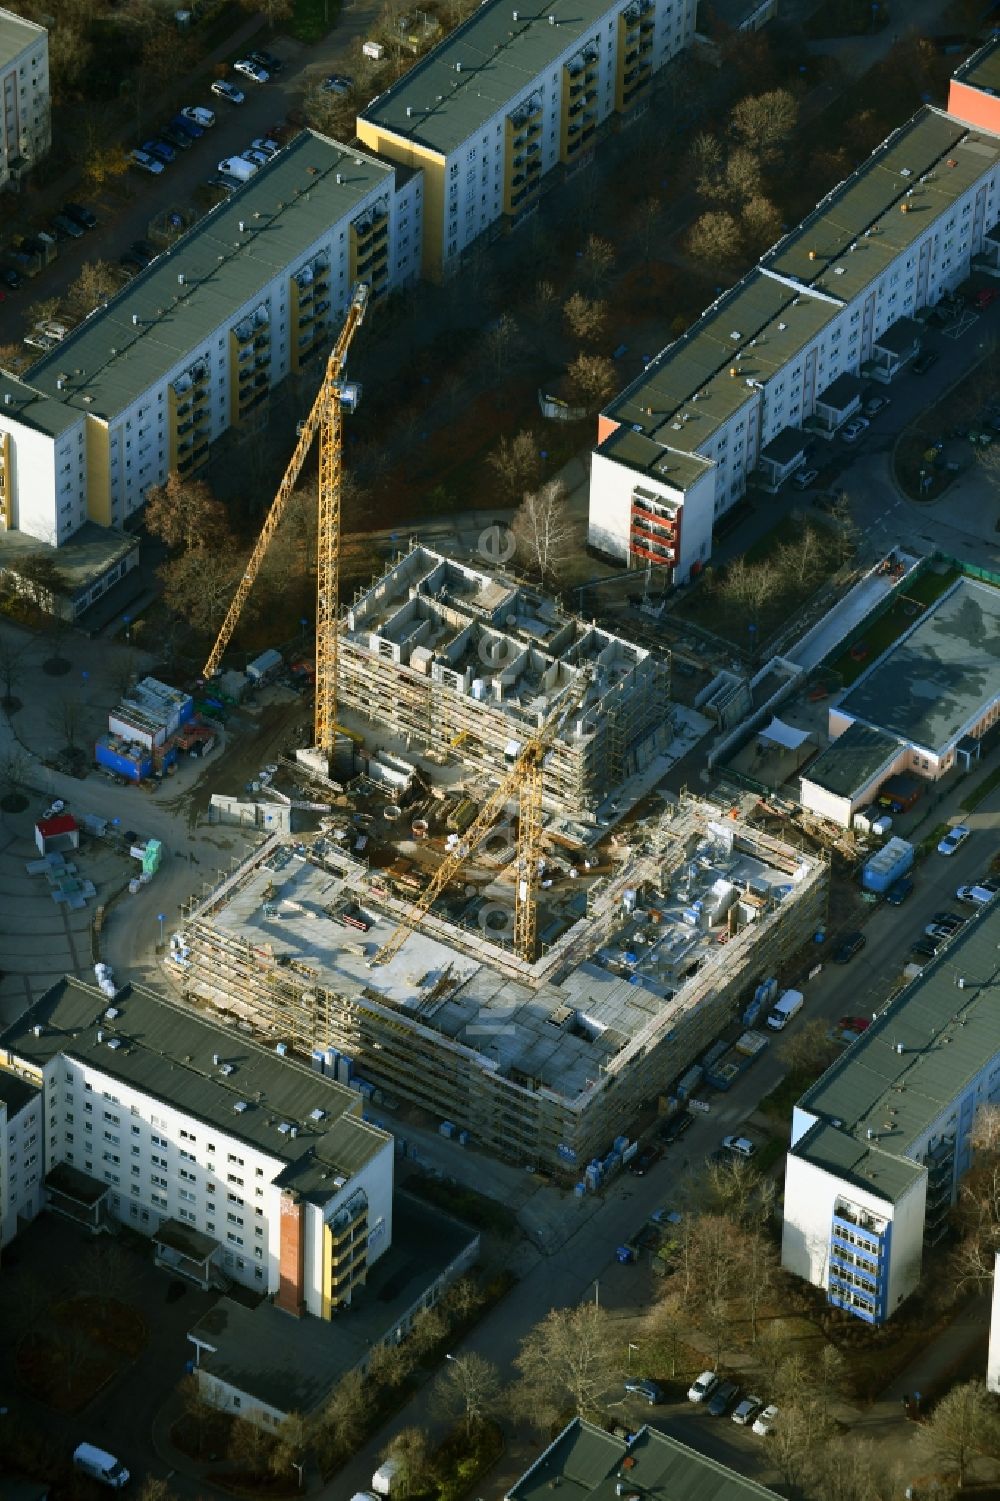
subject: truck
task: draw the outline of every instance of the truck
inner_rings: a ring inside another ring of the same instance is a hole
[[[877,800],[879,805],[894,814],[905,813],[913,807],[922,794],[926,784],[919,778],[910,774],[899,774],[890,777],[880,787]]]
[[[804,1005],[804,996],[799,990],[790,989],[785,991],[766,1018],[766,1023],[769,1028],[776,1031],[783,1030]]]
[[[401,1471],[401,1460],[390,1458],[385,1460],[373,1474],[371,1483],[373,1492],[378,1496],[387,1497],[391,1496],[393,1492],[393,1485]]]
[[[218,163],[218,171],[230,177],[242,182],[248,181],[258,170],[258,166],[242,157],[238,156],[224,159]]]
[[[274,675],[283,665],[283,659],[280,652],[275,649],[268,649],[248,664],[245,670],[245,675],[252,685],[261,685]]]

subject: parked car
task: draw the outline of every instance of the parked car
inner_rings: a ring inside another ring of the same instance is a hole
[[[803,469],[801,468],[794,473],[792,480],[792,484],[800,490],[804,490],[813,485],[818,477],[819,471],[815,469],[807,468]]]
[[[193,119],[187,117],[182,114],[178,114],[171,118],[170,124],[172,128],[184,134],[187,138],[189,143],[201,138],[205,133],[205,127]]]
[[[987,288],[981,288],[972,295],[971,302],[972,306],[980,310],[984,310],[990,306],[1000,295],[1000,290],[989,287]]]
[[[852,444],[860,440],[869,427],[869,420],[864,417],[856,417],[847,423],[841,430],[841,435],[845,443]]]
[[[866,937],[861,931],[854,931],[845,936],[833,955],[833,962],[839,964],[846,964],[866,946]]]
[[[941,911],[933,914],[932,921],[939,924],[943,927],[956,931],[968,921],[968,916],[948,911]]]
[[[956,889],[956,898],[963,902],[975,905],[986,905],[995,894],[995,883],[982,882],[971,885],[962,885]]]
[[[648,1148],[638,1153],[628,1162],[628,1171],[633,1175],[638,1177],[645,1176],[656,1162],[659,1154],[652,1148]]]
[[[346,75],[333,74],[324,79],[322,86],[322,90],[341,96],[346,96],[353,86],[353,79]]]
[[[143,144],[141,149],[150,156],[159,160],[166,165],[170,163],[175,159],[176,153],[170,145],[158,138],[153,138]]]
[[[130,278],[145,269],[145,262],[137,257],[133,252],[127,252],[119,257],[119,265],[126,273]]]
[[[658,1132],[659,1139],[666,1144],[672,1143],[680,1138],[693,1122],[693,1116],[690,1111],[682,1110],[669,1118],[660,1128]]]
[[[227,80],[216,80],[211,85],[211,92],[217,96],[235,105],[242,105],[245,100],[245,94],[235,85]]]
[[[727,1152],[747,1160],[756,1154],[756,1146],[748,1137],[732,1134],[724,1137],[721,1145]]]
[[[915,883],[910,877],[904,876],[895,881],[885,892],[885,900],[891,905],[897,906],[902,904],[914,890]]]
[[[624,1384],[624,1388],[627,1393],[643,1397],[651,1405],[656,1405],[664,1402],[664,1392],[658,1383],[648,1378],[627,1378]]]
[[[888,396],[876,395],[865,401],[863,408],[864,415],[869,418],[875,417],[889,405],[889,400]]]
[[[12,268],[7,268],[0,271],[0,282],[6,287],[11,290],[17,290],[21,285],[21,278],[18,272]]]
[[[912,368],[914,374],[921,375],[928,372],[937,361],[939,356],[935,351],[929,350],[925,350],[913,361]]]
[[[762,1399],[754,1395],[748,1395],[737,1404],[731,1415],[732,1421],[741,1426],[750,1425],[760,1412],[763,1406]]]
[[[57,238],[62,240],[69,239],[78,239],[84,236],[84,228],[63,213],[58,213],[53,216],[52,225]]]
[[[234,71],[258,84],[263,84],[269,81],[269,72],[251,59],[245,58],[236,61],[233,65]]]
[[[274,140],[266,137],[258,137],[251,140],[251,146],[254,150],[259,152],[269,159],[274,156],[279,152],[280,148],[279,144]]]
[[[193,141],[186,131],[169,122],[161,128],[161,136],[174,148],[186,151],[192,146]]]
[[[66,217],[76,223],[84,230],[91,230],[96,228],[98,221],[93,212],[85,207],[74,202],[69,202],[63,205],[62,212]]]
[[[270,159],[267,154],[257,149],[251,148],[241,153],[242,159],[251,163],[259,167],[267,165]]]
[[[186,120],[195,124],[203,129],[208,129],[214,126],[216,118],[212,110],[199,106],[186,106],[181,109],[180,114]],[[213,92],[219,92],[213,84]],[[233,102],[242,102],[242,98]]]
[[[699,1403],[708,1399],[714,1392],[719,1384],[719,1376],[713,1371],[705,1369],[692,1384],[687,1393],[688,1400],[695,1403]]]
[[[142,149],[133,149],[129,154],[129,159],[131,163],[152,174],[157,175],[163,172],[164,167],[162,162]]]
[[[925,926],[924,935],[933,940],[945,941],[953,935],[954,929],[938,923],[933,922]]]
[[[860,1033],[868,1029],[871,1020],[862,1016],[844,1016],[839,1019],[837,1025],[840,1030]]]
[[[932,939],[925,936],[911,946],[911,952],[921,958],[934,958],[941,947],[941,940]]]
[[[724,1417],[739,1394],[739,1385],[731,1380],[721,1383],[707,1405],[706,1411],[713,1417]]]
[[[255,49],[248,54],[249,60],[270,74],[274,75],[280,72],[284,65],[282,61],[272,53],[263,49]]]
[[[755,1420],[752,1426],[752,1431],[760,1436],[768,1436],[774,1433],[779,1414],[779,1410],[775,1404],[768,1404]]]
[[[952,827],[940,841],[937,847],[938,853],[947,856],[952,855],[970,836],[971,830],[966,826],[958,824]]]

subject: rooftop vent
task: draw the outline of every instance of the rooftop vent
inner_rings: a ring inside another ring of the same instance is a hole
[[[13,405],[13,401],[14,399],[12,393],[6,392],[4,395],[4,403],[7,407]]]
[[[459,61],[455,63],[455,72],[462,72],[462,63]]]
[[[338,172],[336,175],[336,182],[338,185],[342,185],[344,180],[342,174]],[[408,106],[407,112],[409,115],[410,111]]]
[[[778,327],[779,331],[787,331],[787,324],[783,322],[779,322]]]
[[[178,284],[182,286],[185,285],[185,281],[186,279],[184,273],[180,272],[182,273],[178,273],[177,278]]]
[[[519,12],[515,9],[512,13],[512,18],[515,23],[519,20]]]
[[[281,1135],[288,1135],[292,1128],[289,1122],[283,1121],[278,1123],[277,1129]]]
[[[98,1028],[96,1035],[96,1039],[99,1044],[103,1042],[104,1036],[103,1029]]]
[[[556,25],[556,18],[554,14],[548,14],[548,23],[553,26]]]
[[[43,1029],[42,1025],[36,1023],[32,1028],[32,1032],[35,1037],[41,1037],[43,1034]]]
[[[324,1118],[325,1113],[321,1108],[316,1108],[310,1112],[310,1119],[318,1122]]]
[[[899,169],[900,175],[904,178],[909,178],[912,174],[912,170],[906,167],[902,167]]]
[[[866,1131],[866,1138],[870,1141],[875,1139],[876,1135],[875,1131],[869,1127]]]
[[[817,253],[813,248],[808,253],[808,258],[810,261],[814,261],[818,258]]]
[[[730,340],[738,341],[741,337],[741,333],[735,330],[730,332]]]
[[[218,1067],[221,1062],[221,1056],[217,1053],[213,1053],[212,1060],[213,1066]]]
[[[108,1040],[108,1048],[115,1050],[120,1049],[122,1045],[122,1040],[116,1036]]]
[[[220,1071],[224,1077],[230,1077],[235,1071],[235,1065],[231,1063],[227,1062],[221,1065]]]
[[[111,1021],[115,1020],[120,1014],[120,1009],[110,1005],[105,1011],[104,1015],[106,1020]]]
[[[233,1108],[234,1112],[241,1114],[245,1112],[248,1108],[248,1102],[244,1100],[239,1100],[234,1103]]]

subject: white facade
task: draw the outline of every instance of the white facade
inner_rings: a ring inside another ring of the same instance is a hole
[[[609,440],[624,426],[643,436],[651,447],[638,461],[618,461],[641,471],[646,484],[659,451],[675,449],[707,459],[713,465],[713,487],[701,485],[683,495],[683,529],[691,528],[694,509],[710,523],[741,497],[766,445],[788,429],[803,429],[819,442],[834,435],[809,422],[825,389],[844,372],[890,382],[919,347],[918,329],[910,346],[902,323],[963,281],[1000,217],[1000,136],[972,130],[940,111],[926,109],[892,136],[857,173],[820,203],[812,217],[769,251],[737,292],[760,304],[760,276],[787,290],[787,304],[751,333],[728,320],[743,299],[726,294],[682,339],[665,349],[606,411],[599,424],[597,454],[614,452]],[[590,542],[636,568],[646,561],[620,540],[631,532],[624,488],[613,501],[604,474],[591,489]],[[840,251],[827,250],[838,203],[865,174],[880,170],[886,198],[876,218]],[[921,144],[920,133],[939,132],[953,125],[953,144],[934,157],[935,144]],[[740,404],[719,396],[719,385],[734,377],[748,398]],[[930,169],[899,167],[912,137],[914,162],[928,159]],[[897,222],[905,227],[905,245],[887,259]],[[960,190],[951,195],[950,171],[961,169]],[[696,342],[701,356],[691,362],[690,386],[685,385],[692,347]],[[806,271],[805,266],[828,257],[823,273]],[[823,252],[802,250],[813,233]],[[797,275],[787,269],[805,263]]]
[[[0,1247],[15,1236],[20,1221],[31,1220],[39,1211],[43,1203],[44,1150],[42,1096],[33,1090],[28,1097],[9,1105],[4,1100],[3,1080],[0,1080]]]
[[[16,188],[20,179],[48,152],[51,142],[51,121],[48,62],[48,34],[45,28],[5,9],[0,9],[0,189]]]

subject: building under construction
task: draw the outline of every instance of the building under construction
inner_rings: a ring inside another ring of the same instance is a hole
[[[189,909],[167,963],[189,999],[355,1083],[375,1104],[414,1103],[486,1149],[507,1159],[579,1172],[633,1125],[641,1109],[666,1093],[735,1018],[765,977],[787,979],[794,956],[825,918],[826,867],[818,860],[704,803],[686,799],[634,834],[642,838],[595,878],[575,880],[539,958],[532,964],[496,946],[468,887],[446,912],[436,907],[385,964],[372,964],[407,909],[381,869],[368,869],[325,834],[301,844],[276,835]]]
[[[600,808],[629,777],[642,772],[670,740],[668,660],[561,611],[549,597],[501,575],[458,563],[423,546],[415,546],[349,607],[340,647],[338,702],[398,738],[414,753],[453,754],[467,769],[495,778],[507,770],[527,737],[539,729],[561,693],[582,673],[589,679],[585,697],[555,741],[546,761],[545,801],[549,810],[565,818],[594,824]]]

